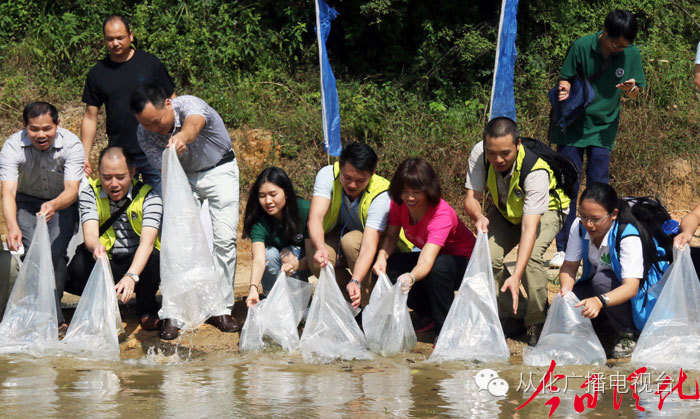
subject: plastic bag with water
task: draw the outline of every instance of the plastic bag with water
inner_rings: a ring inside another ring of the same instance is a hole
[[[553,359],[559,365],[583,365],[592,364],[603,365],[606,361],[606,354],[594,330],[590,319],[584,317],[581,313],[581,308],[575,307],[580,301],[573,292],[569,292],[563,297],[558,293],[554,298],[546,319],[539,341],[535,347],[524,347],[523,352],[523,365],[549,366]]]
[[[44,216],[37,216],[37,222],[31,244],[11,292],[3,319],[0,325],[0,353],[24,353],[39,354],[50,348],[54,347],[58,342],[58,328],[55,298],[55,279],[51,253],[51,247],[47,224]]]
[[[62,350],[89,358],[118,360],[120,352],[118,339],[118,335],[123,329],[110,264],[105,254],[96,261],[79,302],[76,308],[69,327],[64,338],[60,343]]]
[[[632,356],[632,362],[638,364],[661,369],[666,368],[678,368],[700,370],[700,283],[691,258],[689,246],[687,244],[681,251],[674,250],[674,261],[665,273],[661,281],[665,283],[660,291],[659,296],[639,338]]]
[[[200,220],[200,208],[194,197],[186,175],[179,161],[174,147],[169,147],[163,153],[163,217],[161,235],[161,255],[160,260],[162,307],[158,314],[161,319],[172,319],[176,327],[186,330],[195,329],[204,323],[209,317],[222,314],[221,309],[226,306],[218,278],[219,274],[215,268],[213,257],[209,249]]]
[[[309,302],[313,288],[311,284],[289,277],[285,273],[281,272],[266,299],[249,308],[246,321],[241,332],[239,344],[241,351],[259,351],[270,345],[263,338],[267,337],[288,352],[298,351],[300,343],[298,328],[299,323],[303,317]]]
[[[329,263],[321,270],[319,279],[315,290],[304,330],[302,334],[300,343],[302,356],[306,362],[330,362],[337,359],[349,360],[354,359],[371,359],[372,355],[367,349],[367,343],[365,337],[357,323],[336,282],[334,270]]]
[[[362,322],[369,349],[374,352],[386,357],[392,356],[402,352],[407,352],[413,349],[417,340],[407,307],[407,294],[401,291],[401,286],[399,282],[392,286],[386,274],[381,274],[378,279],[371,294],[369,304],[365,307],[362,318]]]
[[[480,231],[458,292],[451,306],[429,362],[457,361],[508,362],[510,354],[498,315],[495,284],[492,268],[487,234]]]

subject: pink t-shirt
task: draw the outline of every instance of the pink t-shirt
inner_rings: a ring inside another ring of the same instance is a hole
[[[405,204],[398,204],[392,199],[391,203],[388,224],[395,226],[403,227],[406,237],[417,247],[422,249],[426,243],[431,243],[442,247],[440,254],[470,257],[475,243],[475,237],[461,221],[454,210],[443,198],[437,206],[430,206],[420,221],[416,225],[411,225],[408,208]]]

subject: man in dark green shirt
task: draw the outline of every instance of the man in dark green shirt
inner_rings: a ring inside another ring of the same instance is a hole
[[[570,48],[560,73],[559,92],[559,100],[564,102],[569,96],[571,85],[570,80],[578,74],[589,79],[605,67],[592,84],[595,91],[595,99],[580,117],[571,125],[564,130],[554,129],[551,135],[551,142],[557,145],[557,151],[572,160],[581,174],[585,152],[587,160],[586,174],[588,182],[609,182],[609,162],[619,123],[620,101],[623,94],[630,99],[635,99],[639,93],[639,88],[646,85],[639,51],[633,43],[637,33],[637,20],[631,12],[623,10],[612,10],[605,19],[603,30],[577,39]],[[563,228],[557,236],[557,253],[550,263],[552,267],[559,267],[563,261],[570,228],[576,216],[576,209],[579,183],[571,200],[570,210]]]

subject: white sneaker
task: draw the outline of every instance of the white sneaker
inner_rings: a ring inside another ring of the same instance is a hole
[[[560,268],[562,265],[565,259],[565,253],[564,251],[560,251],[555,253],[553,257],[550,261],[549,264],[549,268]]]

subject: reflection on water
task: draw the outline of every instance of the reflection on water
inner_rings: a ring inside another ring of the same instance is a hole
[[[188,361],[154,355],[135,362],[103,362],[76,360],[68,358],[0,358],[0,417],[161,417],[188,418],[249,417],[258,416],[303,418],[312,417],[435,417],[442,416],[487,418],[494,417],[547,417],[551,407],[544,404],[556,396],[560,402],[553,417],[697,417],[700,401],[681,400],[676,393],[666,398],[662,411],[658,410],[659,396],[655,394],[657,371],[650,380],[651,390],[640,393],[640,403],[647,412],[637,412],[631,392],[624,393],[620,410],[615,412],[609,378],[620,369],[625,376],[632,371],[632,366],[613,368],[598,366],[557,367],[556,372],[569,378],[557,383],[563,391],[542,393],[520,411],[515,410],[528,399],[534,389],[518,388],[520,381],[531,372],[535,387],[547,369],[517,365],[477,365],[460,363],[438,366],[426,363],[416,357],[411,362],[404,357],[314,365],[305,364],[299,355],[291,356],[280,353],[234,356],[210,355]],[[582,414],[575,411],[575,398],[588,390],[580,387],[588,373],[601,372],[607,380],[595,408],[586,408]],[[504,396],[495,396],[485,388],[480,389],[474,378],[482,368],[493,368],[510,388]],[[700,377],[693,371],[683,387],[686,395],[695,394],[694,380]],[[678,372],[670,374],[677,381]]]
[[[58,402],[56,379],[59,374],[43,361],[35,361],[16,363],[0,361],[0,379],[2,383],[0,390],[0,404],[3,416],[22,416],[35,417],[55,415],[57,411],[57,400]]]

